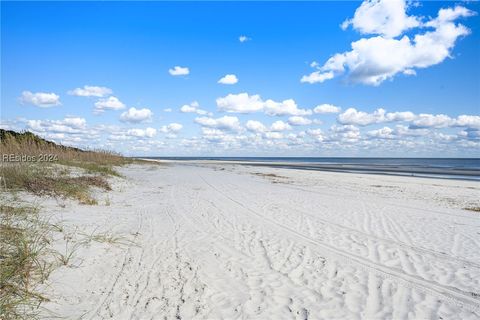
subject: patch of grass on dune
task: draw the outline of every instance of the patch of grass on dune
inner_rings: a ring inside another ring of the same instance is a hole
[[[0,129],[0,149],[2,154],[0,160],[0,319],[35,319],[39,317],[40,304],[47,299],[39,293],[38,286],[44,282],[55,267],[59,256],[63,257],[63,263],[67,264],[74,251],[67,251],[64,256],[52,250],[50,244],[52,232],[59,226],[52,225],[39,213],[37,208],[19,202],[19,191],[41,196],[49,196],[74,199],[83,204],[95,205],[97,201],[92,195],[92,188],[98,188],[104,191],[112,190],[108,181],[108,176],[121,176],[114,167],[132,163],[132,160],[108,151],[86,151],[75,148],[63,146],[43,139],[29,132],[19,133]],[[105,237],[105,241],[119,241],[118,239]],[[11,160],[11,155],[16,156]],[[15,157],[21,157],[17,161]]]
[[[38,208],[27,205],[15,203],[10,198],[7,202],[3,197],[0,201],[0,319],[35,319],[38,314],[38,306],[47,299],[37,292],[38,286],[45,281],[54,267],[53,259],[49,259],[51,253],[49,249],[51,225],[40,217],[38,213]]]
[[[96,204],[96,200],[90,196],[90,187],[96,187],[107,191],[111,188],[106,179],[109,176],[121,176],[114,167],[132,163],[132,159],[125,158],[113,152],[98,150],[85,151],[77,148],[63,146],[41,138],[29,132],[19,133],[0,129],[0,145],[2,152],[2,157],[0,161],[0,180],[2,187],[11,190],[22,190],[30,192],[36,195],[44,195],[75,199],[84,204]],[[8,155],[24,156],[34,160],[12,162],[8,160]],[[71,176],[69,168],[80,168],[83,173],[79,176]]]
[[[88,173],[93,174],[99,174],[107,176],[109,176],[107,175],[121,177],[117,170],[114,169],[112,165],[104,165],[90,162],[74,161],[59,161],[59,163],[68,166],[77,167],[83,169]]]
[[[26,191],[40,196],[44,195],[58,197],[75,199],[84,204],[97,204],[96,200],[90,196],[90,187],[96,187],[106,191],[112,190],[105,177],[101,176],[92,176],[88,175],[80,176],[70,176],[63,172],[43,164],[11,164],[4,164],[0,165],[0,175],[3,179],[3,183],[10,191]]]
[[[113,167],[132,163],[133,160],[122,156],[114,152],[103,150],[86,150],[60,145],[50,141],[41,138],[29,132],[17,132],[0,129],[0,144],[2,151],[2,162],[6,162],[8,159],[3,159],[3,155],[18,155],[34,157],[38,164],[47,160],[47,161],[69,166],[81,168],[90,173],[97,173],[107,175],[121,176]]]

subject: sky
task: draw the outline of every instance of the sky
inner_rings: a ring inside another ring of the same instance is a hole
[[[424,157],[480,157],[480,4],[476,2],[420,2],[397,0],[365,0],[367,1],[268,2],[1,2],[1,129],[27,130],[59,143],[86,148],[105,149],[136,156],[281,156]]]

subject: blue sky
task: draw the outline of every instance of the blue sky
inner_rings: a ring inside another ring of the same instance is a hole
[[[1,113],[2,127],[19,130],[27,129],[47,138],[70,145],[112,149],[129,155],[350,156],[445,156],[480,157],[480,44],[479,4],[472,2],[426,2],[406,3],[398,1],[333,2],[1,2],[1,25]],[[226,74],[233,75],[239,80],[234,84],[217,83]],[[171,75],[176,65],[185,71],[183,75]]]

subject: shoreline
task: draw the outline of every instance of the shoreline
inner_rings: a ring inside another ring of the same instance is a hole
[[[256,161],[237,160],[187,159],[167,159],[143,157],[137,159],[167,163],[215,164],[236,165],[242,165],[258,167],[264,167],[288,169],[334,172],[384,175],[391,176],[414,177],[425,178],[448,179],[470,181],[480,181],[480,169],[443,168],[435,167],[404,166],[398,165],[375,165],[353,164],[335,164],[304,162]]]

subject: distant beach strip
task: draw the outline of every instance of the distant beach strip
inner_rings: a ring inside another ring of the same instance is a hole
[[[143,159],[202,163],[233,164],[255,166],[283,168],[291,169],[357,173],[394,175],[450,179],[471,180],[480,181],[480,158],[350,158],[286,157],[143,157]]]

